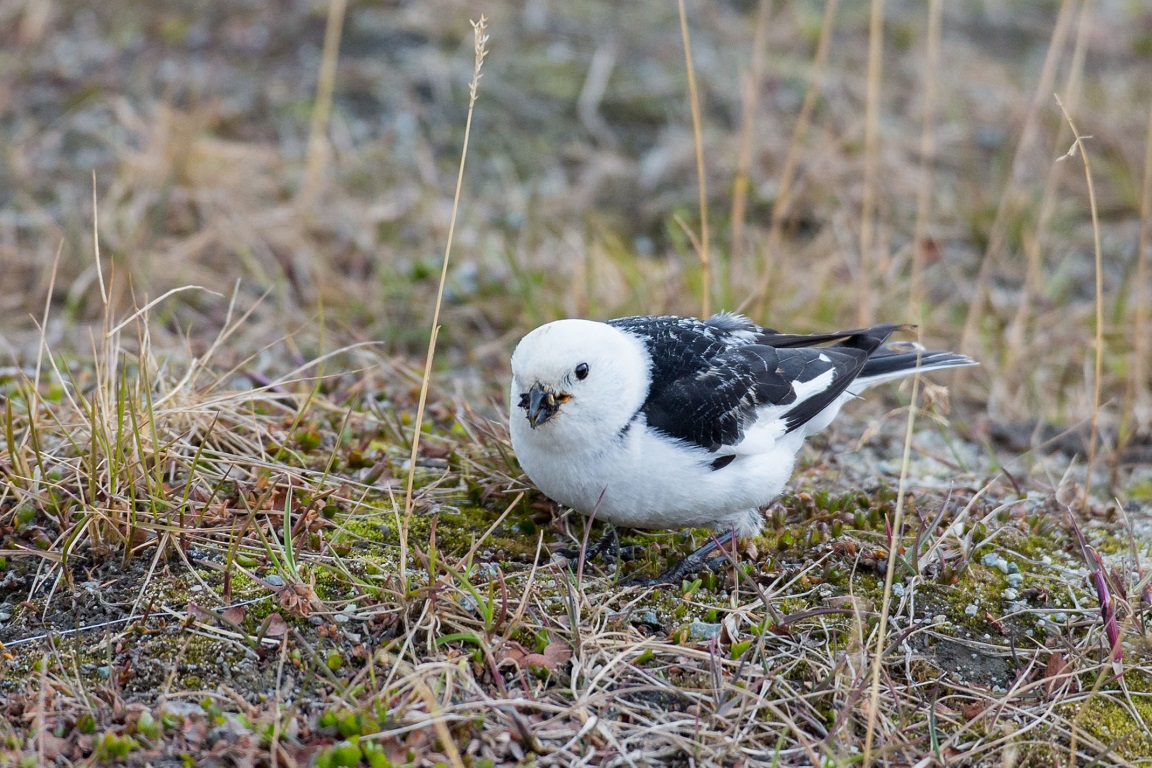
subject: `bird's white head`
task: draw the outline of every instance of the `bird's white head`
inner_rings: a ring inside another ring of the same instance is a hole
[[[581,451],[600,447],[627,425],[646,399],[649,385],[650,359],[642,341],[605,323],[568,318],[541,326],[523,338],[513,353],[510,401],[510,429],[514,447],[530,444],[536,450]]]

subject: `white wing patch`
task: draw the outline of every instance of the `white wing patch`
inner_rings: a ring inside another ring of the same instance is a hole
[[[786,433],[786,425],[784,420],[778,417],[784,409],[780,406],[772,406],[758,410],[759,419],[753,424],[745,428],[744,437],[738,444],[726,448],[724,451],[746,456],[768,453],[773,450],[776,444]]]
[[[829,369],[820,375],[806,382],[793,381],[792,385],[796,395],[796,400],[789,404],[789,410],[807,399],[828,389],[832,384],[835,378],[836,369]]]
[[[791,382],[797,397],[794,401],[785,405],[763,406],[757,409],[757,421],[745,429],[744,437],[738,444],[731,446],[730,451],[738,455],[750,455],[770,452],[786,432],[787,426],[783,416],[800,403],[823,392],[832,385],[835,379],[835,370],[831,369],[806,382]]]

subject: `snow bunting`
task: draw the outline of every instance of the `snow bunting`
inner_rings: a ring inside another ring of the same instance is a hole
[[[742,537],[755,536],[763,528],[762,508],[782,493],[804,439],[828,426],[845,403],[873,384],[921,373],[976,364],[970,357],[906,344],[885,346],[886,339],[902,326],[888,324],[827,334],[790,335],[759,327],[741,315],[723,313],[705,320],[672,316],[637,316],[602,322],[570,318],[543,325],[524,337],[513,352],[510,403],[510,430],[513,447],[523,469],[540,490],[559,503],[613,525],[647,529],[705,527]]]

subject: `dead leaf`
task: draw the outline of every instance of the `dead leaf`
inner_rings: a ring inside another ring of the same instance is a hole
[[[974,720],[976,718],[986,710],[986,704],[982,702],[974,702],[961,705],[960,710],[963,717],[968,721]]]
[[[300,582],[293,582],[277,590],[281,606],[291,613],[303,617],[307,617],[315,611],[323,609],[323,604],[319,599],[311,585]]]
[[[554,669],[560,665],[567,663],[573,657],[571,646],[566,643],[558,641],[555,641],[548,644],[544,650],[543,655],[547,659],[549,664],[548,669]]]
[[[1058,651],[1051,654],[1046,665],[1043,675],[1047,697],[1052,697],[1063,685],[1068,675],[1071,671],[1071,667],[1063,653]],[[1072,680],[1073,687],[1078,688]]]
[[[273,613],[268,615],[264,621],[262,626],[264,630],[263,634],[267,637],[281,637],[287,634],[288,630],[288,626],[280,613]]]
[[[59,758],[71,759],[73,751],[73,742],[69,739],[56,736],[51,733],[46,732],[38,735],[36,739],[42,749],[42,757],[49,761],[55,762]]]
[[[452,445],[447,443],[441,444],[431,444],[422,442],[420,445],[420,453],[427,458],[435,458],[444,459],[449,457],[454,449]]]
[[[240,606],[229,606],[223,610],[222,615],[224,619],[235,625],[241,625],[246,615],[246,607]]]
[[[216,618],[212,613],[202,608],[194,602],[189,602],[186,609],[188,614],[193,620],[202,621],[208,621],[215,622]]]
[[[523,661],[529,654],[528,650],[521,644],[515,641],[508,641],[500,645],[500,646],[494,653],[498,667],[507,661],[511,661],[518,667],[523,666]]]

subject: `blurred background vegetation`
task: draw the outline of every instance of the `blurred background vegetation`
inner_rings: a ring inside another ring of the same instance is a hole
[[[327,20],[338,4],[303,0],[207,2],[4,0],[0,15],[0,347],[9,360],[27,360],[38,344],[37,321],[53,284],[47,342],[58,353],[89,351],[89,327],[105,317],[93,257],[93,195],[104,274],[114,276],[110,300],[121,315],[180,285],[206,287],[177,295],[153,309],[153,346],[197,354],[223,325],[231,294],[250,317],[228,345],[241,358],[287,336],[303,358],[358,341],[385,341],[389,353],[422,356],[446,237],[472,67],[471,17],[488,16],[491,39],[475,118],[448,291],[440,365],[469,391],[496,392],[510,349],[523,331],[553,317],[701,311],[701,272],[692,239],[701,229],[692,123],[678,13],[675,2],[350,2],[343,17],[329,114],[317,94]],[[1079,155],[1060,161],[1074,141],[1053,94],[1058,94],[1087,140],[1099,215],[1105,306],[1104,423],[1113,436],[1148,428],[1148,142],[1152,103],[1152,7],[1137,0],[888,2],[871,49],[868,3],[728,0],[686,5],[700,103],[712,256],[711,306],[748,311],[758,322],[805,332],[880,320],[921,321],[926,344],[955,347],[982,360],[983,368],[956,381],[961,398],[999,421],[1075,424],[1092,415],[1094,241],[1084,169]]]

